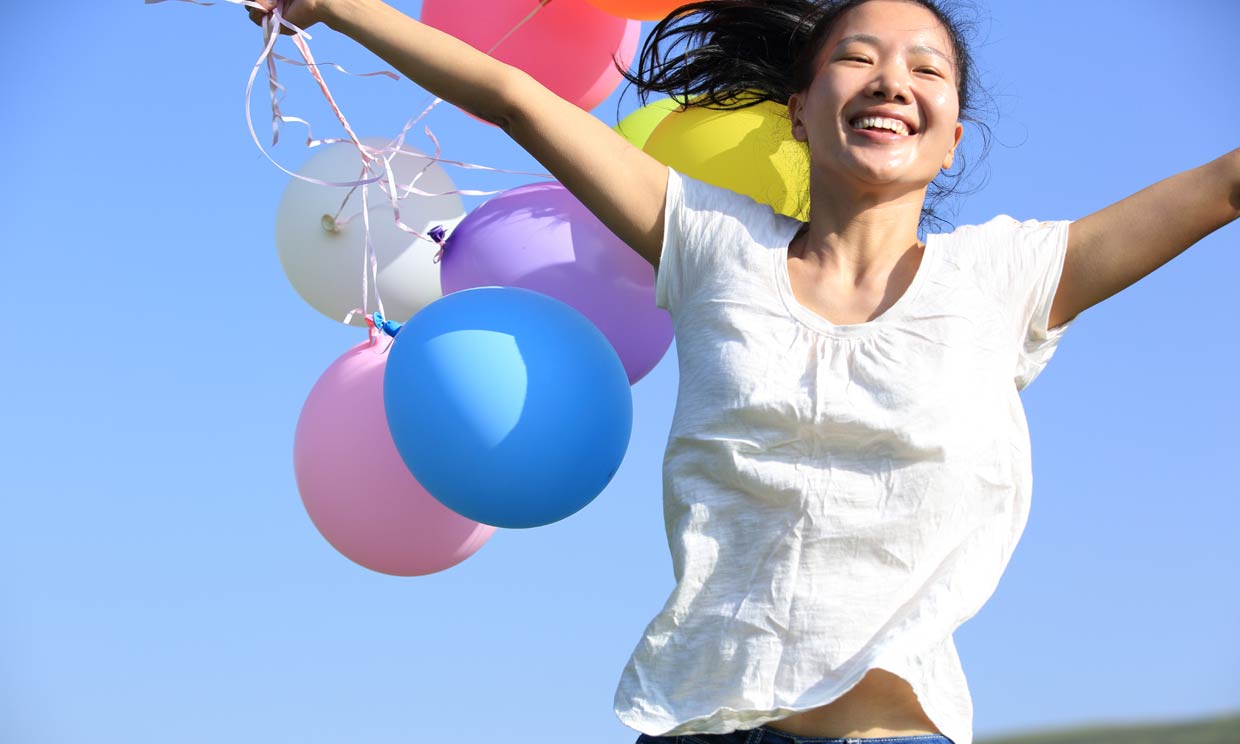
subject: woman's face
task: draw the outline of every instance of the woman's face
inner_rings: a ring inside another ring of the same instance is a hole
[[[871,0],[843,14],[819,53],[817,74],[807,90],[793,96],[788,105],[795,138],[808,143],[814,169],[834,183],[846,182],[863,191],[923,188],[950,164],[963,130],[959,122],[959,103],[951,37],[932,12],[919,5],[900,0]]]

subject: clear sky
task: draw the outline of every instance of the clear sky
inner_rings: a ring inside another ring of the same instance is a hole
[[[629,744],[638,736],[613,717],[612,698],[623,664],[673,585],[661,513],[660,465],[678,381],[674,351],[634,389],[634,437],[620,472],[595,502],[565,521],[532,530],[500,530],[477,554],[447,572],[400,579],[363,569],[335,552],[318,534],[299,501],[292,469],[292,434],[302,403],[323,369],[364,335],[319,315],[298,297],[281,271],[273,241],[274,211],[289,178],[260,156],[244,125],[243,86],[261,47],[261,33],[236,6],[122,3],[13,3],[0,27],[3,234],[0,303],[5,321],[0,404],[0,741],[28,744],[488,741]],[[1035,491],[1029,526],[994,597],[956,636],[975,701],[978,735],[1090,722],[1186,718],[1240,708],[1240,572],[1236,307],[1240,225],[1232,224],[1077,320],[1048,369],[1023,393],[1033,440]],[[984,188],[959,203],[956,224],[975,223],[1003,212],[1022,219],[1079,218],[1145,186],[1240,146],[1240,91],[1235,62],[1236,0],[993,2],[983,5],[979,62],[999,110]],[[392,137],[428,98],[409,82],[332,73],[327,79],[360,135]],[[501,134],[443,106],[428,119],[450,158],[520,171],[539,167]],[[304,70],[284,65],[285,112],[314,121],[318,135],[340,136]],[[320,27],[311,43],[317,57],[361,73],[385,67],[346,39]],[[308,157],[299,128],[290,125],[274,153],[291,170]],[[452,171],[461,188],[508,188],[532,179]],[[614,124],[615,96],[594,112]],[[397,0],[397,7],[416,16],[420,2]]]

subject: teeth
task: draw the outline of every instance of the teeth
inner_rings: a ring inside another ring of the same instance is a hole
[[[907,127],[902,121],[892,118],[872,116],[855,118],[850,124],[857,129],[878,128],[886,129],[901,135],[908,135],[909,131]]]

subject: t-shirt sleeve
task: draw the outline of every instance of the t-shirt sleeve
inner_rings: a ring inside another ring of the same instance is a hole
[[[1000,216],[975,230],[980,241],[976,246],[982,267],[995,283],[996,297],[1015,337],[1017,351],[1013,376],[1018,391],[1026,388],[1048,364],[1064,334],[1076,319],[1071,319],[1054,328],[1048,327],[1051,308],[1062,273],[1066,252],[1070,221],[1019,221],[1007,216]]]
[[[754,222],[770,215],[770,209],[747,196],[689,177],[669,167],[664,216],[664,236],[655,282],[656,305],[675,316],[679,307],[702,285],[704,277],[716,268],[713,264],[725,258],[727,248],[735,243]]]

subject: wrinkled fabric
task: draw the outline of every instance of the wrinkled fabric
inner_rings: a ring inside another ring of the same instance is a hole
[[[681,379],[664,461],[664,517],[676,585],[659,614],[649,623],[621,675],[614,710],[622,723],[648,735],[716,734],[751,728],[829,703],[878,667],[908,680],[930,719],[956,744],[972,742],[972,702],[952,635],[992,594],[1027,521],[1032,483],[1030,439],[1019,392],[1044,368],[1071,322],[1046,328],[1066,249],[1069,222],[1019,222],[1007,216],[928,238],[921,264],[905,295],[879,317],[861,324],[835,325],[797,302],[788,277],[787,248],[801,224],[741,195],[670,172],[663,252],[656,283],[657,304],[672,313]]]

